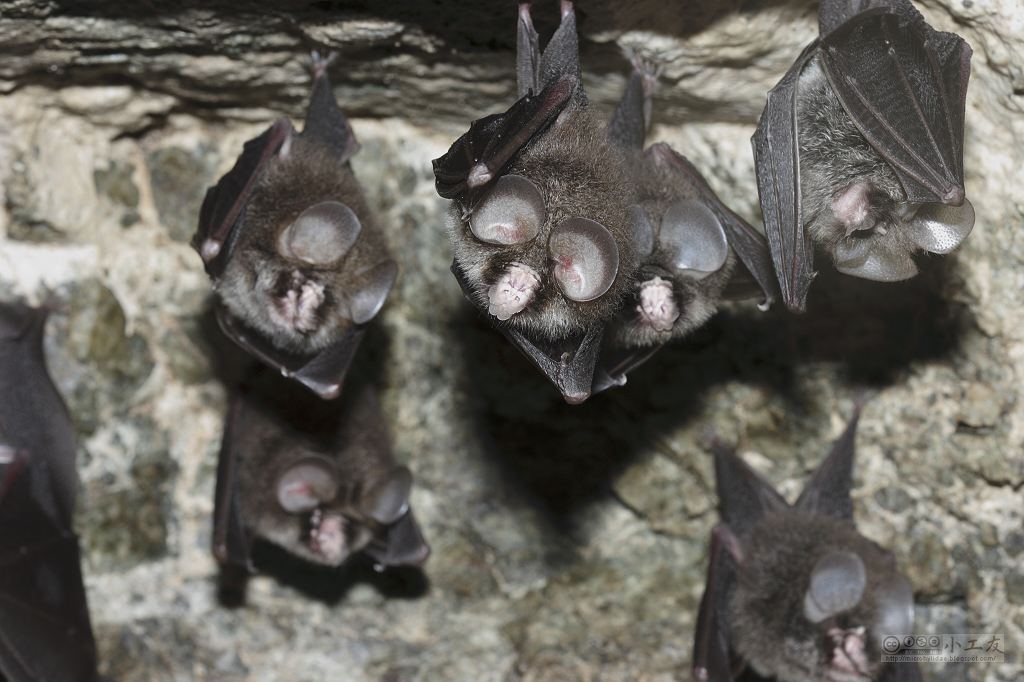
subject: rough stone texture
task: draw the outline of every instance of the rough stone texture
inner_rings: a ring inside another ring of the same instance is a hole
[[[708,429],[737,447],[787,495],[794,496],[842,426],[857,395],[868,399],[859,434],[854,508],[862,532],[893,551],[916,588],[919,633],[1005,633],[1005,665],[923,666],[927,680],[1021,680],[1024,661],[1024,415],[1018,398],[1024,358],[1024,8],[1011,0],[934,1],[919,7],[934,27],[961,32],[975,50],[967,116],[966,177],[979,222],[959,252],[928,261],[920,277],[894,285],[838,276],[823,263],[804,316],[731,305],[687,343],[664,350],[620,388],[572,408],[468,306],[447,268],[451,258],[429,164],[477,117],[506,108],[514,98],[514,5],[395,3],[17,1],[0,3],[0,294],[54,303],[46,346],[49,366],[80,429],[78,518],[88,592],[104,670],[121,680],[586,681],[688,679],[694,622],[704,580],[709,530],[717,521]],[[364,148],[353,161],[402,269],[400,280],[359,356],[379,383],[398,454],[415,472],[414,507],[434,552],[424,570],[375,573],[363,563],[335,572],[314,569],[267,549],[257,558],[266,572],[250,581],[244,606],[230,608],[218,602],[217,569],[209,551],[215,470],[225,405],[208,277],[187,242],[204,187],[230,168],[242,145],[281,114],[301,120],[309,87],[304,53],[315,48],[342,52],[331,78]],[[584,80],[594,106],[610,112],[628,73],[623,47],[665,64],[655,101],[653,135],[691,158],[727,203],[756,223],[759,216],[749,139],[767,92],[815,33],[815,6],[804,2],[580,2]],[[546,37],[557,23],[557,2],[534,8],[539,31]]]

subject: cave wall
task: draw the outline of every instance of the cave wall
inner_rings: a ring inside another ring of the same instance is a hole
[[[916,5],[935,28],[959,32],[974,48],[966,121],[965,175],[978,223],[961,249],[929,260],[914,280],[888,285],[843,277],[823,262],[804,316],[732,303],[690,340],[662,351],[619,388],[572,407],[467,304],[450,273],[444,202],[434,192],[431,164],[475,118],[506,109],[514,99],[515,7],[456,0],[438,3],[249,2],[122,3],[54,0],[0,2],[0,296],[53,305],[46,340],[47,363],[79,429],[80,492],[76,525],[102,670],[120,680],[490,680],[689,680],[692,637],[717,505],[707,434],[713,428],[792,499],[863,396],[853,498],[860,531],[893,552],[916,589],[919,633],[1004,633],[1006,664],[923,665],[926,680],[1021,680],[1024,657],[1024,417],[1018,397],[1024,361],[1024,5],[1010,0],[931,1]],[[401,267],[400,279],[356,359],[379,386],[397,456],[415,472],[413,506],[434,552],[423,570],[374,571],[363,562],[335,572],[315,570],[268,550],[241,607],[222,604],[210,542],[215,471],[227,398],[207,276],[189,243],[206,188],[231,167],[242,145],[282,114],[301,122],[311,80],[304,58],[312,48],[340,53],[330,72],[337,97],[363,147],[352,161]],[[728,205],[758,226],[760,217],[749,142],[766,94],[816,33],[816,5],[805,2],[636,3],[580,0],[583,81],[594,108],[611,113],[629,72],[624,47],[663,64],[648,142],[665,141],[693,161]],[[558,23],[557,2],[533,9],[543,41]]]

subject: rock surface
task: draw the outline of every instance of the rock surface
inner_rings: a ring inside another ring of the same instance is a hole
[[[1004,633],[1005,665],[923,665],[926,680],[1024,680],[1024,415],[1018,399],[1024,368],[1024,10],[1013,0],[933,0],[919,8],[936,28],[958,31],[974,47],[965,150],[966,188],[979,216],[973,233],[955,254],[928,261],[921,276],[900,284],[879,284],[837,275],[824,262],[804,316],[740,304],[726,308],[687,343],[663,350],[622,387],[571,407],[469,307],[448,270],[451,256],[430,165],[475,118],[507,108],[514,96],[514,3],[498,11],[477,2],[178,2],[110,3],[88,0],[0,2],[0,296],[55,301],[47,338],[47,362],[79,428],[80,505],[76,522],[103,670],[119,680],[585,681],[689,679],[693,629],[707,562],[708,532],[718,519],[707,433],[711,427],[792,497],[850,416],[854,397],[868,397],[859,433],[854,505],[861,532],[893,551],[917,594],[919,633]],[[330,77],[364,148],[353,160],[403,272],[359,357],[380,384],[397,454],[416,474],[413,503],[433,552],[423,572],[353,566],[337,571],[316,570],[267,550],[241,607],[218,602],[217,569],[209,550],[214,479],[227,392],[219,377],[209,281],[188,242],[206,186],[230,168],[242,146],[281,114],[302,120],[310,79],[303,60],[309,49],[339,51]],[[815,6],[805,2],[681,3],[580,1],[584,82],[594,107],[610,112],[629,73],[623,47],[664,64],[649,141],[666,141],[697,164],[726,203],[756,224],[759,217],[749,138],[769,90],[816,33]],[[544,38],[557,23],[557,2],[534,8]]]

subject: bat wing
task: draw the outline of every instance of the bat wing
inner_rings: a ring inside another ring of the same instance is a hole
[[[507,112],[486,117],[473,122],[469,130],[454,143],[445,155],[432,161],[435,178],[435,186],[439,196],[459,201],[464,212],[471,212],[489,188],[507,169],[523,149],[533,140],[545,132],[570,102],[576,91],[582,91],[578,78],[565,75],[536,96],[523,96]]]
[[[621,99],[608,124],[608,136],[622,149],[638,151],[642,149],[647,130],[650,113],[650,100],[657,74],[647,69],[641,61],[635,59],[634,67],[629,76],[626,87]]]
[[[234,397],[225,426],[218,464],[215,497],[213,541],[213,554],[221,565],[241,567],[250,573],[254,571],[250,553],[251,543],[247,536],[242,519],[238,494],[238,456],[237,451],[244,410],[244,402],[240,395]]]
[[[842,435],[833,444],[828,454],[821,463],[795,503],[797,509],[814,514],[826,514],[853,521],[853,510],[850,495],[852,472],[855,449],[855,441],[856,429],[860,414],[859,405]]]
[[[744,538],[754,525],[765,515],[788,506],[784,499],[777,491],[730,448],[717,439],[711,443],[715,456],[715,469],[722,517],[737,537]]]
[[[295,379],[324,399],[332,399],[340,394],[342,384],[365,331],[365,327],[357,326],[334,344],[312,355],[302,356],[288,353],[272,346],[258,334],[248,329],[239,321],[231,316],[218,300],[215,304],[216,317],[223,332],[259,360],[280,371],[282,375]]]
[[[717,218],[726,232],[728,242],[739,257],[744,267],[740,272],[741,277],[753,278],[765,298],[762,308],[766,309],[778,297],[779,289],[766,240],[751,226],[739,216],[723,204],[694,166],[665,143],[660,143],[652,146],[650,150],[658,164],[666,164],[680,173],[680,180],[698,191],[701,201]],[[740,297],[745,288],[737,286],[732,289],[734,297]],[[744,290],[749,292],[753,287],[747,286]],[[749,295],[757,295],[755,290]]]
[[[339,163],[344,163],[360,149],[350,124],[341,111],[334,96],[326,70],[333,57],[322,59],[314,52],[311,59],[314,72],[314,85],[309,107],[301,136],[313,138],[337,155]]]
[[[498,325],[499,331],[554,383],[569,404],[580,404],[591,395],[605,327],[600,325],[591,328],[582,334],[552,343],[530,337],[505,325]],[[450,268],[468,300],[483,313],[487,315],[487,309],[472,298],[472,288],[456,261]],[[611,383],[601,386],[601,390],[608,387]]]
[[[736,562],[725,546],[722,532],[728,532],[728,528],[724,523],[712,530],[710,559],[705,592],[702,598],[695,633],[693,660],[693,674],[696,682],[731,682],[734,678],[734,663],[730,648],[728,621],[728,603],[736,581]]]
[[[813,248],[803,229],[799,155],[797,140],[796,87],[799,76],[804,67],[818,50],[818,40],[808,46],[778,84],[768,93],[766,105],[752,140],[755,159],[759,197],[769,245],[784,303],[793,312],[804,312],[807,290],[815,275],[813,268]]]
[[[918,14],[915,21],[886,7],[877,7],[861,13],[821,38],[821,63],[830,84],[857,128],[898,175],[910,202],[960,205],[964,202],[963,147],[965,102],[970,69],[971,48],[958,35],[934,31]]]
[[[922,682],[923,678],[918,662],[892,662],[885,665],[881,670],[877,678],[877,682]]]
[[[74,509],[78,480],[75,464],[75,430],[69,414],[46,369],[43,348],[44,327],[48,312],[45,308],[32,308],[22,303],[0,303],[0,440],[13,448],[31,453],[37,458],[45,459],[63,527],[70,527]]]
[[[279,118],[271,127],[259,136],[245,143],[242,153],[231,170],[219,180],[216,186],[209,188],[201,208],[198,229],[191,242],[192,247],[202,256],[207,273],[216,281],[220,278],[229,259],[243,221],[246,206],[267,164],[295,131],[287,119]]]
[[[41,680],[67,680],[73,682],[90,682],[97,679],[96,652],[81,573],[77,538],[65,524],[56,501],[58,494],[46,460],[16,450],[0,447],[0,592],[0,677],[10,682],[37,682]]]

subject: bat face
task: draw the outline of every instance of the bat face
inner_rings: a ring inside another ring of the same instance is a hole
[[[454,200],[448,228],[455,258],[452,269],[469,300],[492,317],[499,329],[557,385],[569,403],[583,402],[592,393],[625,381],[625,373],[645,361],[661,343],[683,335],[708,319],[730,279],[736,257],[732,245],[765,282],[771,282],[766,245],[752,229],[722,205],[689,163],[661,144],[642,154],[655,75],[637,60],[623,99],[610,122],[596,121],[582,90],[574,13],[570,2],[562,2],[562,23],[541,55],[527,4],[519,7],[517,64],[519,99],[507,112],[479,120],[434,165],[438,194]],[[603,339],[623,358],[609,370],[598,362]],[[744,233],[737,246],[733,232]]]
[[[813,277],[813,244],[828,252],[841,272],[869,279],[893,282],[911,277],[919,271],[911,256],[922,251],[944,254],[954,250],[972,230],[975,217],[971,203],[965,198],[963,172],[963,127],[971,49],[958,35],[934,31],[906,0],[825,0],[819,12],[821,38],[810,45],[770,95],[753,141],[762,211],[786,306],[799,313],[805,308],[806,291]]]
[[[298,134],[286,119],[279,119],[266,133],[247,143],[234,168],[207,192],[193,246],[199,251],[214,282],[219,302],[218,314],[223,330],[257,357],[304,383],[324,397],[336,397],[363,325],[378,313],[397,277],[397,264],[389,258],[385,242],[371,215],[347,159],[359,149],[349,124],[337,107],[326,72],[328,61],[314,57],[315,85],[304,129]]]
[[[884,638],[912,634],[914,621],[913,590],[908,580],[896,571],[893,556],[859,534],[854,527],[849,496],[856,414],[792,508],[731,450],[716,444],[716,470],[724,521],[712,532],[712,561],[699,617],[694,655],[696,679],[724,682],[734,679],[734,660],[742,660],[761,676],[785,682],[865,682],[886,676],[908,681],[919,679],[917,664],[880,664]]]
[[[0,567],[0,678],[14,682],[41,680],[97,680],[96,651],[82,579],[77,536],[70,530],[78,480],[75,468],[75,435],[69,414],[50,379],[43,360],[43,326],[48,312],[16,303],[0,302]]]
[[[394,462],[387,445],[387,435],[372,391],[366,387],[344,403],[338,433],[328,442],[295,431],[286,421],[248,398],[238,398],[227,427],[218,480],[218,509],[216,513],[215,552],[221,562],[249,565],[248,538],[261,537],[313,563],[338,566],[356,552],[366,551],[382,565],[421,565],[429,552],[408,506],[412,478],[409,469]],[[237,521],[221,515],[237,509]]]

